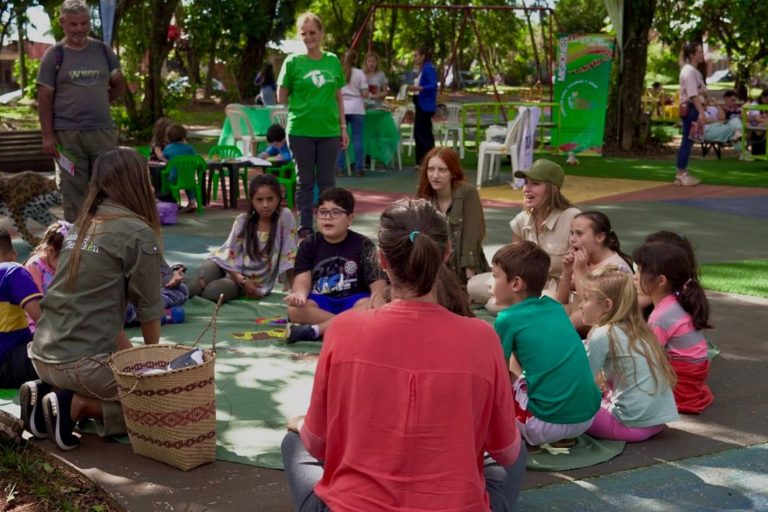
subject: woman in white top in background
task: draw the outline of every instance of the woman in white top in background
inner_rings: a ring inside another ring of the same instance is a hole
[[[350,49],[345,53],[342,64],[343,71],[346,84],[342,89],[342,95],[346,122],[351,128],[351,141],[354,154],[354,170],[356,176],[363,176],[364,157],[363,138],[363,131],[365,115],[365,106],[362,98],[368,97],[368,84],[365,75],[362,70],[353,66],[357,61],[358,55],[356,50]],[[346,167],[346,151],[340,151],[339,156],[339,175]]]
[[[680,105],[681,117],[683,124],[682,139],[677,157],[677,171],[674,184],[682,186],[695,186],[699,184],[700,180],[692,176],[687,169],[690,156],[694,141],[690,136],[692,129],[702,134],[705,121],[705,106],[700,96],[706,93],[706,87],[702,76],[696,67],[704,61],[703,49],[700,43],[694,42],[685,42],[682,51],[682,57],[683,65],[679,74],[680,92]]]

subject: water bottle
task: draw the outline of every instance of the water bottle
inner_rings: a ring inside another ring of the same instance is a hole
[[[185,313],[184,308],[180,306],[176,306],[165,310],[165,314],[161,318],[161,325],[172,324],[179,324],[185,322]]]

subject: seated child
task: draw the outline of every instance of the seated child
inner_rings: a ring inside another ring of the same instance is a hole
[[[154,162],[164,162],[167,160],[163,153],[165,147],[169,145],[168,134],[168,128],[174,124],[170,118],[166,117],[160,117],[155,123],[150,144],[151,147],[149,161]]]
[[[609,219],[604,213],[597,211],[586,211],[576,215],[571,224],[569,243],[571,248],[562,260],[563,270],[558,285],[556,296],[557,300],[564,304],[576,329],[581,333],[586,334],[580,311],[578,307],[581,291],[581,279],[590,272],[606,266],[613,266],[623,271],[631,274],[632,262],[630,257],[622,252],[618,236],[613,230]]]
[[[213,251],[197,271],[197,278],[189,281],[190,295],[197,295],[216,302],[221,294],[226,302],[243,296],[254,300],[269,295],[280,277],[284,276],[290,285],[293,281],[293,269],[298,244],[295,217],[289,209],[281,206],[282,195],[280,185],[276,177],[270,174],[256,175],[250,182],[248,194],[250,199],[249,212],[238,215],[233,224],[229,236],[222,246]]]
[[[509,361],[512,375],[518,428],[528,445],[534,446],[566,440],[566,445],[571,445],[574,438],[584,433],[591,425],[600,406],[601,394],[593,379],[585,349],[562,305],[548,296],[539,296],[548,278],[550,256],[533,242],[521,241],[501,247],[493,257],[491,292],[498,305],[505,307],[496,317],[495,328],[500,337],[505,356]]]
[[[321,194],[317,211],[317,231],[300,243],[294,268],[295,275],[291,293],[284,299],[288,305],[288,325],[286,333],[286,342],[291,343],[302,340],[319,340],[336,315],[352,308],[368,308],[371,294],[381,294],[386,283],[375,259],[375,247],[372,241],[363,235],[349,229],[352,222],[355,202],[352,193],[345,189],[332,187]]]
[[[184,313],[183,306],[189,298],[189,289],[184,281],[186,269],[185,265],[177,264],[171,268],[163,258],[160,266],[162,286],[161,291],[161,296],[166,313],[161,319],[161,323],[182,323],[184,320]],[[137,313],[134,305],[129,302],[126,309],[125,326],[136,326],[140,325],[137,319]]]
[[[270,161],[275,165],[282,165],[292,160],[292,155],[288,147],[286,140],[286,133],[284,128],[278,124],[274,124],[269,127],[266,135],[266,139],[269,147],[258,156]]]
[[[672,391],[676,380],[674,371],[669,364],[663,351],[641,315],[637,299],[637,293],[631,274],[610,266],[595,270],[582,278],[580,307],[584,323],[593,327],[586,342],[587,355],[596,380],[604,383],[603,403],[587,433],[593,437],[631,442],[643,441],[660,432],[667,422],[676,420],[678,416]]]
[[[16,262],[17,255],[12,245],[11,238],[7,230],[0,228],[0,311],[2,311],[2,322],[0,322],[0,388],[18,388],[27,381],[37,379],[38,375],[27,354],[27,346],[33,336],[28,326],[27,315],[36,322],[40,316],[40,301],[42,295],[29,273],[22,265]]]
[[[182,125],[174,124],[167,129],[167,138],[169,142],[163,150],[163,156],[166,160],[170,160],[174,157],[188,155],[196,155],[196,151],[186,140],[187,131]],[[181,210],[184,213],[194,212],[197,208],[195,189],[185,189],[188,201],[187,206]],[[169,170],[168,178],[171,183],[175,183],[178,178],[178,171],[172,167]]]
[[[707,299],[694,271],[694,266],[683,249],[677,246],[658,243],[646,243],[634,251],[633,257],[637,265],[636,283],[640,292],[650,297],[654,307],[648,319],[648,324],[662,346],[677,377],[677,383],[673,390],[678,412],[696,414],[703,412],[715,399],[707,383],[709,366],[707,341],[699,331],[709,327],[709,307]]]
[[[24,264],[25,267],[30,274],[41,293],[45,295],[52,280],[55,274],[64,239],[72,225],[68,222],[60,219],[49,226],[43,236],[43,240],[32,252]]]
[[[64,220],[60,220],[52,224],[47,228],[42,241],[32,252],[24,264],[40,292],[45,296],[49,286],[56,272],[59,257],[65,236],[72,225]],[[28,317],[30,331],[34,334],[35,328],[34,320]]]

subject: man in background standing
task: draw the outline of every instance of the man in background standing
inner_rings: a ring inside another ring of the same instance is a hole
[[[57,159],[57,180],[62,194],[65,220],[75,222],[86,195],[94,161],[100,154],[117,147],[117,132],[109,108],[110,102],[124,93],[126,86],[118,60],[111,48],[100,41],[90,38],[90,12],[84,0],[65,0],[61,7],[60,23],[65,35],[64,39],[48,50],[42,59],[38,76],[38,107],[43,139],[43,151]]]

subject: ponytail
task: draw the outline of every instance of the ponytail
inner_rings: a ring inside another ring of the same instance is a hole
[[[697,279],[692,277],[688,279],[679,290],[674,290],[678,301],[683,309],[691,315],[694,327],[698,330],[712,327],[709,323],[709,305],[704,291]]]
[[[448,243],[448,230],[445,218],[426,200],[403,200],[397,202],[385,210],[380,217],[380,225],[378,237],[378,245],[387,262],[388,274],[393,284],[393,292],[399,290],[418,297],[428,294],[432,290],[444,258]]]

